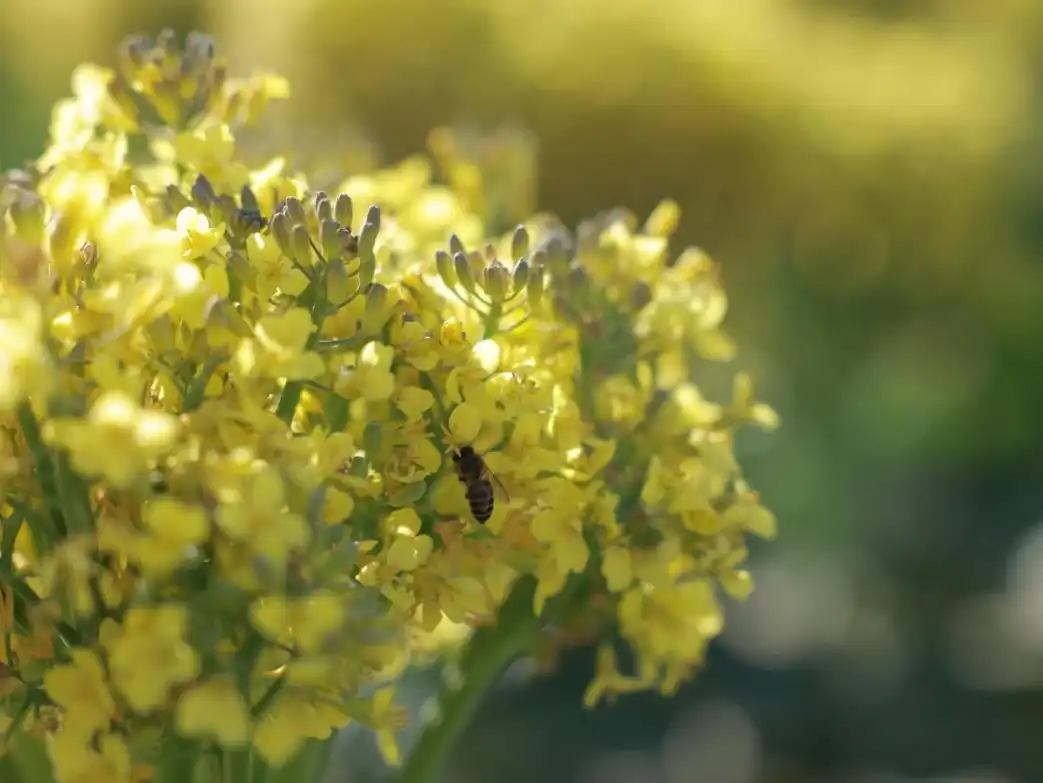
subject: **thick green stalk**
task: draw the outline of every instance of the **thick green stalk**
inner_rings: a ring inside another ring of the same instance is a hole
[[[449,755],[488,691],[507,667],[530,648],[541,628],[567,612],[582,594],[588,580],[586,573],[572,575],[564,590],[549,601],[541,615],[535,615],[532,609],[537,583],[534,577],[524,576],[518,580],[500,611],[495,626],[478,629],[471,638],[460,663],[460,685],[456,688],[444,680],[439,693],[439,716],[423,730],[396,779],[397,783],[435,783]]]

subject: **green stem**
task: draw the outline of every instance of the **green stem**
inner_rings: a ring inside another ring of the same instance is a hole
[[[28,447],[33,464],[43,495],[47,502],[53,529],[45,539],[52,541],[58,537],[64,538],[67,532],[58,497],[53,460],[49,449],[43,444],[38,423],[30,404],[26,402],[21,405],[17,412],[17,418]]]
[[[490,307],[489,311],[485,318],[483,339],[488,339],[492,337],[498,332],[501,315],[502,317],[503,307],[501,303],[492,303]]]
[[[471,720],[486,693],[508,666],[531,647],[542,627],[567,612],[584,593],[588,574],[573,574],[563,591],[549,601],[539,616],[534,614],[532,608],[537,585],[535,578],[527,575],[519,579],[498,614],[496,626],[475,630],[460,663],[461,675],[459,687],[451,687],[444,679],[438,695],[440,717],[426,726],[396,779],[396,783],[435,783],[451,751]]]
[[[325,279],[321,277],[311,283],[311,296],[313,297],[310,308],[314,330],[309,336],[305,347],[305,351],[312,351],[320,341],[322,326],[326,316],[326,299],[324,287]],[[288,381],[284,385],[276,410],[276,416],[288,425],[292,423],[295,414],[304,388],[304,383],[300,381]]]

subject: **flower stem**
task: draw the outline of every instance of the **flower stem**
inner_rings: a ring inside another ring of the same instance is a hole
[[[461,674],[459,686],[454,686],[443,680],[438,697],[440,716],[425,728],[397,777],[395,783],[435,783],[447,759],[487,692],[506,668],[530,647],[543,626],[568,611],[582,593],[588,580],[585,573],[572,575],[562,592],[548,601],[541,615],[535,615],[532,610],[537,583],[532,576],[524,576],[519,579],[498,613],[496,625],[475,630],[460,663]]]

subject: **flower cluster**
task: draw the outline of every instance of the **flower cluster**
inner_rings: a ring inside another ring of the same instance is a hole
[[[236,137],[289,89],[275,76],[230,80],[206,36],[130,40],[115,70],[81,66],[73,77],[74,95],[54,110],[49,148],[31,171],[11,171],[0,178],[0,725],[5,741],[20,733],[45,737],[57,781],[142,781],[172,767],[248,752],[274,768],[353,720],[373,728],[392,763],[403,712],[394,706],[394,684],[406,665],[468,635],[444,632],[494,624],[510,596],[523,595],[544,636],[583,624],[603,645],[587,701],[648,688],[670,693],[692,674],[722,622],[716,587],[742,597],[752,587],[742,565],[746,533],[773,536],[774,519],[742,479],[732,451],[734,429],[748,422],[774,427],[774,415],[740,375],[731,402],[709,403],[690,380],[699,362],[729,358],[733,348],[719,329],[726,307],[717,267],[701,252],[668,253],[678,211],[665,203],[640,227],[629,212],[608,213],[571,232],[544,215],[496,237],[473,194],[483,172],[471,161],[443,153],[439,168],[420,157],[382,171],[349,174],[334,195],[312,189],[284,156],[248,165]],[[469,445],[483,469],[465,475],[453,458]],[[633,650],[633,666],[618,667],[612,642],[618,636]],[[491,501],[490,517],[481,525],[471,509]]]

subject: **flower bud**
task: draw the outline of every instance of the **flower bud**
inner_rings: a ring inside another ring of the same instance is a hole
[[[389,314],[386,307],[388,290],[383,284],[376,282],[370,285],[366,293],[365,309],[362,318],[362,327],[365,332],[377,332],[382,328]]]
[[[512,297],[515,296],[526,287],[530,273],[530,267],[528,261],[524,256],[517,261],[513,270],[511,287],[512,293]]]
[[[181,192],[177,186],[171,183],[167,185],[166,191],[166,202],[169,210],[172,214],[176,215],[183,209],[192,205],[188,198]]]
[[[368,456],[358,455],[351,458],[348,467],[348,474],[354,478],[365,479],[369,472],[370,462]]]
[[[335,305],[345,302],[358,290],[357,280],[349,275],[345,264],[342,259],[336,257],[328,263],[326,270],[327,300]]]
[[[350,196],[345,193],[341,193],[337,198],[334,207],[334,217],[340,225],[350,229],[352,224],[353,212],[353,205]]]
[[[356,273],[360,288],[365,289],[374,280],[376,265],[376,257],[372,253],[365,257],[360,257],[358,269]]]
[[[168,57],[172,59],[180,57],[181,53],[178,34],[170,27],[162,29],[156,37],[155,48]]]
[[[483,269],[482,278],[482,286],[492,302],[501,303],[505,301],[509,290],[510,276],[506,267],[498,261],[494,261]]]
[[[567,279],[569,288],[573,293],[581,295],[585,293],[589,285],[589,275],[581,264],[574,262],[569,265],[568,275]]]
[[[290,220],[294,224],[307,224],[307,218],[301,201],[297,197],[290,196],[285,199],[283,203],[283,208]]]
[[[513,234],[511,243],[512,259],[517,260],[528,254],[530,243],[529,233],[524,225],[518,225]]]
[[[291,235],[290,220],[285,211],[279,211],[272,218],[269,226],[270,232],[283,255],[289,257],[293,257]]]
[[[295,259],[299,264],[305,267],[310,267],[313,262],[310,238],[307,228],[302,224],[296,224],[291,231],[291,257]]]
[[[227,194],[222,194],[217,197],[215,204],[216,211],[225,225],[234,230],[238,229],[239,208],[232,196]]]
[[[546,263],[553,274],[563,276],[568,273],[568,266],[569,258],[563,241],[558,237],[553,237],[545,244],[546,259]]]
[[[659,237],[669,237],[675,232],[680,220],[680,208],[676,201],[670,200],[664,200],[658,204],[649,216],[644,227],[644,232],[649,235]]]
[[[452,258],[448,252],[442,249],[438,249],[435,254],[436,269],[443,283],[449,288],[454,288],[457,282]]]
[[[542,265],[534,265],[528,277],[526,288],[527,303],[531,311],[536,312],[540,309],[543,297],[545,285],[545,277]]]
[[[449,238],[449,251],[454,257],[460,253],[466,253],[466,249],[461,239],[454,233]]]
[[[314,201],[313,206],[316,217],[320,223],[325,220],[331,220],[333,217],[333,206],[327,194],[322,191],[317,191],[314,197]]]
[[[259,214],[261,211],[259,203],[255,194],[249,185],[244,185],[241,190],[240,195],[240,203],[243,210],[255,212]]]
[[[462,288],[469,293],[473,293],[475,289],[475,280],[471,266],[465,253],[459,252],[454,255],[453,260],[455,275]]]
[[[205,311],[207,326],[222,328],[241,338],[247,338],[253,335],[252,329],[235,307],[226,299],[214,297],[210,301]]]
[[[248,287],[254,287],[256,280],[256,270],[249,262],[246,256],[240,250],[233,250],[227,257],[228,268],[232,275],[242,283]]]
[[[200,174],[197,177],[191,189],[191,197],[193,201],[202,212],[207,213],[212,205],[216,202],[217,196],[212,185],[204,175]]]
[[[359,237],[359,256],[364,260],[371,258],[375,258],[375,245],[380,227],[380,208],[374,205],[369,208],[368,212]]]
[[[339,258],[341,249],[341,240],[339,232],[339,224],[331,217],[320,219],[319,230],[319,245],[323,255],[324,259],[328,262]],[[329,204],[328,200],[324,203]]]
[[[237,227],[241,234],[245,236],[261,232],[267,227],[267,219],[258,211],[240,209],[237,215]]]

